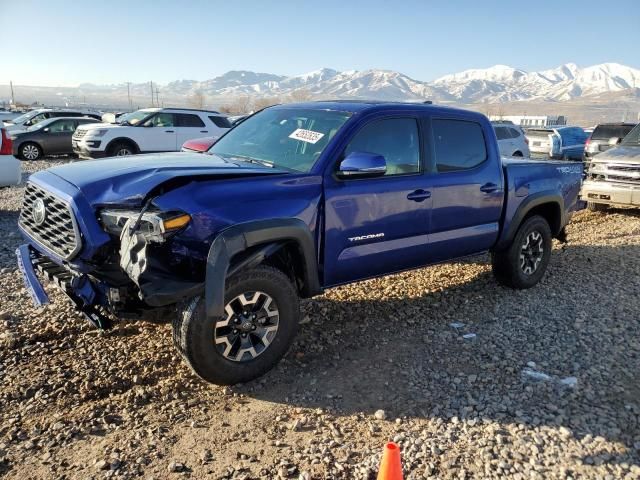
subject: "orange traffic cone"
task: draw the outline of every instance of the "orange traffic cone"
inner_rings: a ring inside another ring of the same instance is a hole
[[[394,442],[390,442],[385,445],[377,480],[402,480],[403,478],[400,449],[398,445]]]

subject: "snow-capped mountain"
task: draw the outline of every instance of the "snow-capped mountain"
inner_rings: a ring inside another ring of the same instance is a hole
[[[640,70],[614,63],[608,63],[581,68],[571,62],[554,69],[537,72],[528,72],[501,65],[485,69],[469,70],[437,79],[431,84],[446,90],[458,100],[466,103],[483,102],[493,102],[536,99],[557,100],[566,100],[583,96],[613,92],[640,87]]]
[[[295,76],[285,76],[247,71],[232,71],[206,81],[186,80],[175,81],[165,85],[155,85],[163,98],[174,99],[184,98],[199,92],[211,98],[225,98],[248,95],[254,97],[284,97],[301,90],[313,98],[362,98],[384,100],[422,100],[429,99],[442,102],[473,103],[489,103],[531,100],[565,101],[575,98],[640,88],[640,70],[615,63],[607,63],[581,68],[571,62],[556,68],[535,72],[530,72],[504,65],[498,65],[483,69],[473,69],[444,76],[430,82],[416,80],[398,72],[386,70],[345,71],[341,72],[327,68]],[[103,86],[84,84],[78,88],[81,94],[90,95],[94,93],[113,95],[127,94],[126,85],[111,85]],[[130,90],[132,95],[145,96],[150,92],[150,84],[132,84]]]

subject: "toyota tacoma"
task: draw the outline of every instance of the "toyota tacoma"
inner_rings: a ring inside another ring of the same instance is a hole
[[[82,162],[55,167],[30,176],[18,225],[27,242],[18,248],[18,260],[28,288],[37,304],[49,301],[41,282],[44,278],[60,286],[76,306],[92,323],[105,328],[113,318],[173,317],[174,342],[184,359],[200,377],[212,383],[229,384],[251,380],[270,370],[286,352],[295,335],[299,320],[299,299],[320,295],[326,288],[489,251],[497,282],[519,290],[539,283],[549,263],[553,238],[561,238],[573,212],[580,208],[581,165],[557,161],[501,160],[492,124],[480,113],[424,104],[335,101],[272,106],[253,115],[224,134],[205,154],[171,153],[98,160],[99,164]]]

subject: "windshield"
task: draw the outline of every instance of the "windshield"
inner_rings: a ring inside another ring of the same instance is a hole
[[[309,172],[328,143],[352,114],[347,112],[314,109],[280,108],[270,108],[256,114],[237,125],[212,146],[208,152],[226,158],[239,158],[302,172]]]
[[[626,135],[620,145],[631,145],[636,146],[640,145],[640,123],[633,128],[633,130]]]
[[[134,126],[138,124],[143,120],[156,112],[154,111],[146,111],[141,110],[122,115],[118,118],[118,122],[123,125],[126,124]]]
[[[37,112],[28,112],[17,117],[11,120],[8,120],[15,124],[21,124],[28,120],[37,114]]]

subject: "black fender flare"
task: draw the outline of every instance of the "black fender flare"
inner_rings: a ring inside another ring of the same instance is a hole
[[[236,255],[254,246],[271,244],[275,242],[290,241],[296,242],[299,247],[304,258],[304,266],[305,287],[302,296],[309,297],[323,293],[320,284],[314,238],[308,227],[303,221],[293,218],[277,218],[244,223],[232,226],[223,231],[214,239],[209,250],[206,268],[205,291],[206,313],[208,317],[218,318],[224,315],[224,304],[225,284],[232,258]]]
[[[557,231],[551,231],[554,236],[562,230],[566,223],[566,216],[564,208],[564,199],[560,194],[554,191],[542,191],[531,195],[522,202],[516,211],[508,228],[496,246],[494,250],[500,250],[508,247],[511,243],[524,219],[529,212],[536,207],[547,204],[554,204],[559,210],[560,214],[559,223],[559,227]]]
[[[132,144],[136,150],[135,154],[140,152],[140,150],[139,145],[133,140],[131,138],[125,137],[118,137],[108,142],[104,150],[106,156],[110,148],[115,144],[119,142]]]

